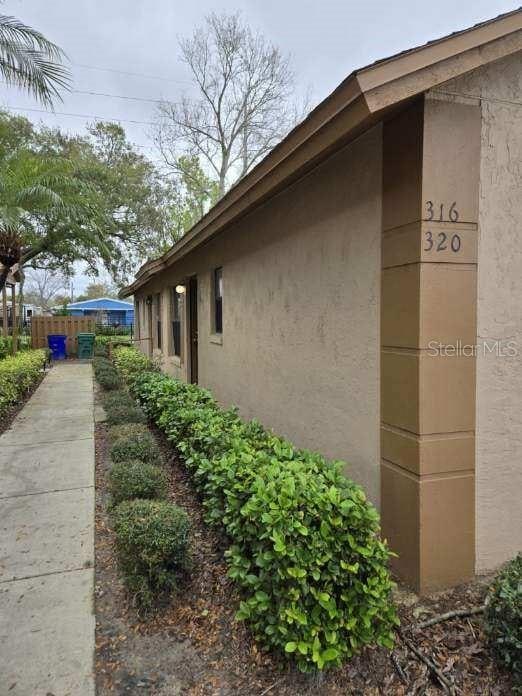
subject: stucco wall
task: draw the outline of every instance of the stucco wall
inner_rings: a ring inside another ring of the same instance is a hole
[[[476,557],[477,571],[491,569],[513,556],[522,548],[522,178],[522,54],[518,53],[444,85],[444,90],[466,95],[481,95],[482,117],[478,262],[478,323],[476,453]],[[498,339],[508,353],[511,344],[516,347],[517,355],[501,357],[480,349],[483,344],[493,346]]]
[[[329,457],[347,460],[347,474],[364,485],[372,500],[379,503],[379,326],[382,147],[382,131],[379,125],[236,225],[233,229],[186,257],[143,288],[138,297],[167,288],[166,292],[190,275],[197,274],[199,286],[198,320],[199,342],[199,383],[210,388],[223,405],[237,404],[244,418],[256,418],[302,447],[313,448]],[[210,292],[211,272],[216,266],[223,266],[223,345],[212,341]],[[186,377],[186,359],[164,357],[163,368],[176,375]],[[169,327],[169,300],[163,299],[164,326]]]

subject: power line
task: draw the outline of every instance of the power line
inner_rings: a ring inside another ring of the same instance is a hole
[[[108,93],[100,93],[95,91],[81,90],[71,89],[70,91],[71,93],[113,98],[128,100],[141,102],[145,102],[155,104],[162,104],[166,102],[170,104],[175,103],[170,100],[164,99],[157,99],[138,97],[121,95],[117,95]]]
[[[91,118],[103,121],[121,121],[134,124],[155,125],[153,122],[149,122],[116,118],[110,118],[93,115],[79,114],[68,113],[64,112],[48,111],[44,109],[40,109],[24,107],[17,107],[6,105],[6,108],[14,110],[25,111],[30,111],[49,114],[50,115],[57,115],[84,118]],[[146,146],[131,142],[130,144],[134,147],[153,151],[157,151],[157,148],[152,146]]]
[[[81,68],[101,71],[108,72],[130,76],[138,77],[146,79],[151,79],[182,84],[192,84],[187,80],[180,80],[176,79],[138,73],[126,71],[110,68],[73,63],[74,66]]]
[[[123,100],[127,100],[150,103],[157,104],[170,103],[168,104],[173,104],[177,103],[167,99],[157,99],[114,94],[108,93],[101,93],[96,91],[71,89],[67,93],[80,94],[94,96],[114,98]],[[0,80],[0,84],[9,85],[7,81]]]
[[[50,115],[73,117],[85,119],[95,119],[101,121],[113,121],[125,123],[129,123],[139,125],[146,125],[153,126],[157,124],[149,121],[144,121],[120,118],[118,117],[110,117],[91,114],[82,114],[66,112],[50,111],[43,109],[24,107],[19,107],[8,105],[6,105],[6,108],[14,110],[42,113]]]

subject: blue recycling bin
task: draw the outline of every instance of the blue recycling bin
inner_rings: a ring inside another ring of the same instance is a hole
[[[53,360],[62,360],[66,358],[66,335],[48,335],[47,338],[48,342],[48,346],[52,353]]]

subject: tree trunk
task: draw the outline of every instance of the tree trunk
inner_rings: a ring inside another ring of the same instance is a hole
[[[18,302],[19,308],[18,313],[21,333],[23,333],[24,323],[24,294],[25,274],[22,267],[19,267],[19,273],[20,277],[19,286]]]
[[[1,270],[0,273],[0,292],[4,289],[10,269],[4,265]]]
[[[219,199],[220,199],[224,196],[225,192],[225,175],[223,172],[220,174],[218,192]]]

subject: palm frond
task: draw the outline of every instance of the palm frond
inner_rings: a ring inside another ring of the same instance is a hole
[[[36,30],[11,17],[0,15],[0,73],[8,84],[18,86],[32,94],[44,104],[50,106],[55,98],[61,99],[60,94],[60,89],[69,89],[71,78],[69,70],[60,64],[65,56],[62,50]]]
[[[41,184],[35,184],[19,191],[14,200],[15,204],[26,210],[37,210],[44,212],[49,209],[63,209],[67,206],[59,193],[48,187]]]

